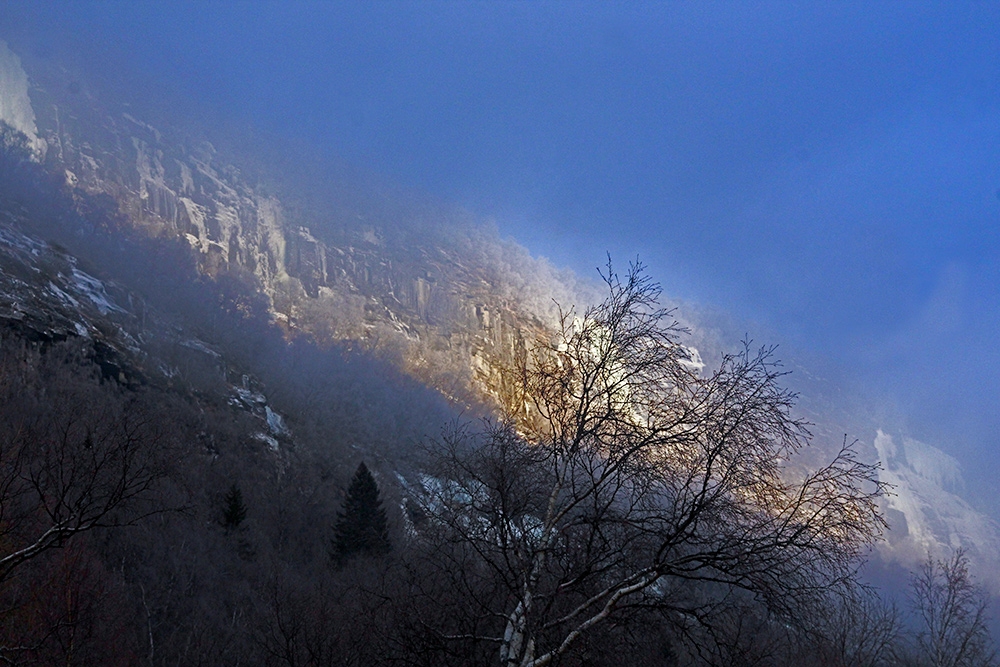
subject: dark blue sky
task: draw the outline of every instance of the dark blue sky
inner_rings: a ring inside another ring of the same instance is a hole
[[[149,79],[174,81],[180,92],[276,134],[302,139],[394,179],[469,206],[537,253],[589,275],[609,250],[620,262],[640,254],[671,295],[723,309],[798,348],[827,356],[872,389],[893,395],[918,436],[957,454],[979,482],[1000,471],[996,454],[1000,414],[1000,4],[951,2],[725,3],[273,3],[12,3],[0,5],[10,25],[40,26],[83,44],[94,61],[149,72]]]

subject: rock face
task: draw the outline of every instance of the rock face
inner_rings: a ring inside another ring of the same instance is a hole
[[[982,580],[995,593],[1000,593],[1000,527],[994,520],[978,511],[961,497],[965,492],[959,462],[940,449],[908,437],[890,434],[879,429],[874,444],[883,467],[879,477],[893,486],[893,494],[885,499],[886,517],[892,527],[882,548],[894,558],[916,570],[929,555],[942,559],[947,558],[953,549],[964,548],[972,560],[983,572]]]
[[[44,156],[45,144],[37,135],[36,121],[28,92],[28,78],[21,65],[20,59],[12,52],[4,41],[0,40],[0,121],[4,122],[14,129],[26,135],[36,158],[40,159]]]
[[[127,223],[153,237],[185,239],[197,256],[200,270],[209,275],[228,273],[253,281],[270,300],[273,317],[290,330],[304,331],[321,341],[352,340],[377,353],[391,356],[404,370],[454,396],[491,396],[500,391],[497,368],[523,353],[527,340],[543,333],[547,306],[534,308],[526,295],[550,294],[558,281],[550,268],[492,234],[460,227],[424,239],[418,224],[402,215],[370,224],[358,219],[326,219],[297,210],[294,216],[276,192],[251,183],[207,141],[183,141],[176,130],[155,128],[124,109],[108,110],[65,72],[42,66],[29,71],[32,88],[15,55],[0,48],[0,84],[16,91],[2,117],[37,143],[47,169],[64,177],[68,187],[106,198]],[[336,200],[319,209],[338,211]]]

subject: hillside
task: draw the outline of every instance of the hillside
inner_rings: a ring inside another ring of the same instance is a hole
[[[837,403],[821,380],[806,375],[804,409],[818,425],[815,447],[794,458],[810,437],[771,354],[717,350],[720,334],[661,304],[659,289],[633,270],[599,288],[550,265],[465,212],[398,189],[329,176],[307,157],[269,162],[270,147],[219,148],[235,138],[210,139],[192,123],[149,123],[124,100],[107,99],[83,77],[42,56],[19,59],[0,41],[0,368],[6,448],[0,502],[13,519],[0,522],[0,537],[17,554],[42,540],[45,548],[0,576],[8,623],[0,657],[15,662],[90,664],[492,664],[497,643],[532,664],[622,664],[615,646],[635,646],[626,664],[723,664],[758,650],[774,664],[805,664],[803,651],[835,651],[830,634],[886,636],[882,650],[903,636],[888,608],[850,598],[865,547],[915,567],[926,554],[964,545],[979,568],[995,563],[996,526],[964,501],[956,463],[932,447],[880,431],[829,465],[843,438],[827,420],[872,427]],[[391,554],[341,563],[330,560],[353,473],[362,461],[374,472],[388,519]],[[549,507],[579,485],[615,480],[583,510],[573,495],[549,546],[541,521],[546,499],[537,491],[555,475]],[[620,359],[605,319],[595,325],[586,306],[596,302],[647,334]],[[714,484],[716,453],[688,477],[663,473],[704,459],[671,449],[716,442],[733,475],[722,474],[712,503],[700,499]],[[658,548],[676,560],[626,575],[618,592],[602,583],[633,566],[672,520],[681,538]],[[597,630],[561,645],[558,632],[596,601],[609,607],[591,617]],[[611,466],[616,446],[658,442],[652,460]],[[575,460],[597,404],[596,421],[614,423],[587,458]],[[572,374],[589,366],[610,388],[591,403]],[[548,620],[530,628],[522,591],[537,584]],[[565,471],[533,445],[573,441]],[[835,509],[810,512],[813,470]],[[575,429],[538,425],[556,414],[585,416]],[[693,513],[691,521],[653,513],[658,501]],[[507,406],[510,426],[478,421]],[[534,638],[555,648],[535,663]],[[51,537],[66,515],[83,522]],[[878,541],[884,512],[892,525],[888,541]],[[101,456],[119,465],[109,481]],[[760,561],[748,545],[768,544]]]

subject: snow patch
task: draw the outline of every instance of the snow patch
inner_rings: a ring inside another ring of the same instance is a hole
[[[273,437],[267,434],[263,433],[258,433],[253,436],[254,438],[267,444],[270,449],[275,452],[279,452],[279,444],[277,440]]]
[[[697,348],[689,346],[681,346],[681,351],[684,356],[679,359],[679,363],[690,371],[699,375],[704,368],[705,364]]]
[[[276,435],[283,435],[288,436],[290,432],[286,425],[282,416],[278,413],[272,410],[269,406],[265,406],[265,411],[266,421],[271,432]]]
[[[264,405],[266,402],[266,398],[263,394],[252,391],[246,388],[238,388],[236,389],[239,399],[241,400],[246,404],[250,406],[257,405]]]
[[[222,356],[217,352],[208,347],[205,343],[197,339],[189,339],[179,342],[180,345],[194,350],[202,352],[214,358],[219,358]]]
[[[39,255],[40,251],[48,248],[45,244],[21,233],[15,229],[4,226],[0,226],[0,242],[13,248],[28,252],[35,256]]]
[[[163,376],[169,378],[174,378],[180,376],[180,369],[174,366],[170,366],[160,361],[157,366],[158,369]]]
[[[48,290],[56,296],[59,300],[75,309],[79,309],[80,305],[78,301],[70,295],[62,290],[50,281],[48,285]]]
[[[72,270],[74,282],[74,288],[76,292],[88,298],[98,309],[102,315],[106,315],[112,312],[125,312],[123,309],[112,302],[106,293],[104,284],[96,278],[74,267]]]
[[[165,171],[155,151],[149,148],[146,143],[137,138],[132,137],[133,146],[136,152],[136,169],[140,177],[139,190],[140,199],[145,200],[149,199],[152,193],[150,186],[156,191],[168,190],[165,180]]]
[[[162,139],[161,133],[157,129],[150,125],[135,118],[127,113],[123,113],[122,115],[125,119],[141,128],[150,131],[155,137],[157,143],[161,143]]]

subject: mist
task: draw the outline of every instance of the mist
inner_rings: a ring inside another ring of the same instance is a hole
[[[986,4],[881,3],[795,4],[384,3],[128,4],[4,2],[0,20],[10,42],[76,53],[82,67],[113,89],[130,90],[149,117],[168,102],[208,123],[249,128],[464,207],[539,255],[590,278],[608,253],[620,264],[639,256],[673,299],[719,314],[723,335],[780,343],[782,355],[835,380],[829,394],[857,394],[871,416],[959,458],[972,501],[997,515],[996,494],[1000,354],[995,345],[1000,328],[1000,88],[998,84],[1000,8]],[[872,421],[858,420],[851,436],[873,441]]]

